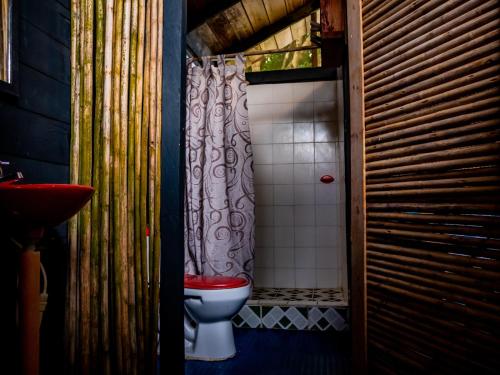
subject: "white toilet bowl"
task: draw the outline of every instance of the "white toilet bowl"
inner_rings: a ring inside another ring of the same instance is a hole
[[[200,276],[186,275],[184,281],[185,312],[188,316],[184,319],[185,343],[186,359],[192,359],[212,361],[223,360],[233,357],[236,353],[231,319],[244,305],[250,293],[250,285],[246,279],[240,278]]]

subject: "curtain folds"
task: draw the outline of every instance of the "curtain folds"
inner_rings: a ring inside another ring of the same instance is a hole
[[[69,224],[69,241],[70,245],[66,308],[66,354],[67,374],[146,374],[156,372],[156,358],[159,291],[159,255],[160,251],[159,220],[160,150],[161,128],[162,32],[163,0],[71,0],[71,146],[70,183],[92,185],[96,190],[93,200]]]
[[[209,59],[204,59],[202,68],[188,62],[187,86],[186,151],[185,232],[185,272],[190,274],[236,276],[253,281],[254,243],[255,216],[254,211],[255,201],[253,183],[253,158],[250,136],[248,117],[245,74],[243,57],[239,54],[236,58],[236,65],[227,65],[223,57],[219,57],[217,67],[212,66]]]

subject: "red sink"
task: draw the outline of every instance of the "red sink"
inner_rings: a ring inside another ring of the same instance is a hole
[[[49,227],[55,226],[67,220],[77,213],[90,199],[93,195],[94,189],[88,186],[65,184],[24,184],[15,181],[0,183],[0,216],[6,216],[17,223],[30,228]]]

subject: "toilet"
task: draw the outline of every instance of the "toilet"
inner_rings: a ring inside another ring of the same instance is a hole
[[[231,319],[244,305],[250,293],[251,285],[246,279],[235,277],[211,276],[184,275],[184,296],[185,312],[184,323],[186,359],[192,359],[210,361],[219,361],[233,357],[236,352]]]

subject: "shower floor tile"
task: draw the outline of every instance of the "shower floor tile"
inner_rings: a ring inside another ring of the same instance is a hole
[[[343,290],[339,289],[317,288],[254,288],[252,296],[247,302],[248,305],[286,306],[310,306],[329,307],[331,306],[344,307],[348,306]]]
[[[324,331],[328,330],[343,331],[348,329],[348,306],[342,289],[320,288],[254,288],[251,298],[247,301],[246,305],[233,319],[234,326],[239,327],[265,328],[291,330],[319,330]]]

